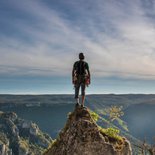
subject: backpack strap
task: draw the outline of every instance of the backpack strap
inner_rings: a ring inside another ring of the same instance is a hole
[[[78,61],[76,67],[76,73],[79,75],[84,75],[85,73],[85,64],[87,64],[83,61]]]

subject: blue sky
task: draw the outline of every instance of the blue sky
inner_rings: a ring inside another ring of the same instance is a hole
[[[79,51],[85,52],[86,60],[89,63],[92,77],[92,85],[87,89],[89,93],[155,93],[155,18],[155,0],[107,0],[50,0],[1,0],[0,3],[0,93],[13,93],[32,94],[61,93],[70,94],[74,92],[71,82],[71,72],[73,63],[77,60]]]

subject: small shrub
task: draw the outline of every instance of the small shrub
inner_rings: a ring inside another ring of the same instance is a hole
[[[58,142],[56,138],[55,140],[53,140],[51,147],[56,146],[57,146]]]
[[[97,122],[99,118],[99,115],[96,113],[92,111],[90,111],[90,114],[92,118],[95,122]]]
[[[122,111],[123,107],[121,105],[120,107],[116,106],[112,106],[110,107],[105,110],[107,115],[108,115],[111,121],[113,121],[119,118],[124,115],[124,112]]]
[[[100,131],[108,136],[117,140],[118,140],[122,141],[122,137],[118,134],[121,132],[117,129],[113,128],[109,127],[111,128],[103,129],[105,128],[100,128]]]

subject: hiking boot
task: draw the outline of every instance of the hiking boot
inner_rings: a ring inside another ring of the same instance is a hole
[[[75,106],[78,107],[81,105],[78,103],[77,102]]]
[[[81,104],[80,108],[81,107],[83,109],[87,110],[87,107]]]
[[[81,104],[81,108],[84,108],[84,105]]]

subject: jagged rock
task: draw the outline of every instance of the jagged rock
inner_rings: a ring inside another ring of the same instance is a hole
[[[30,121],[25,120],[21,119],[13,112],[9,112],[3,113],[5,112],[0,112],[0,155],[41,155],[43,150],[48,147],[52,140],[50,136],[42,132],[36,124]]]
[[[39,129],[37,125],[33,123],[32,123],[30,127],[30,134],[35,135],[35,136],[38,135],[39,131]]]
[[[29,150],[27,149],[28,150],[21,148],[19,148],[19,155],[28,155],[29,154]]]
[[[0,155],[12,155],[12,150],[9,149],[8,145],[1,143],[0,144]]]
[[[5,155],[6,153],[6,145],[4,144],[0,144],[0,153],[1,155]]]
[[[29,121],[25,121],[27,120],[20,122],[23,129],[24,128],[30,128],[31,124],[31,122]]]
[[[131,155],[132,153],[131,149],[130,144],[125,138],[122,138],[122,141],[109,137],[103,133],[101,131],[99,127],[94,121],[92,118],[88,109],[78,107],[78,108],[75,109],[73,113],[71,113],[67,121],[66,125],[59,135],[59,138],[54,141],[50,149],[49,149],[43,154],[46,155]]]
[[[152,151],[153,154],[151,155],[155,155],[155,148],[153,148]]]
[[[155,155],[155,146],[154,146],[150,148],[149,151],[151,155]]]

